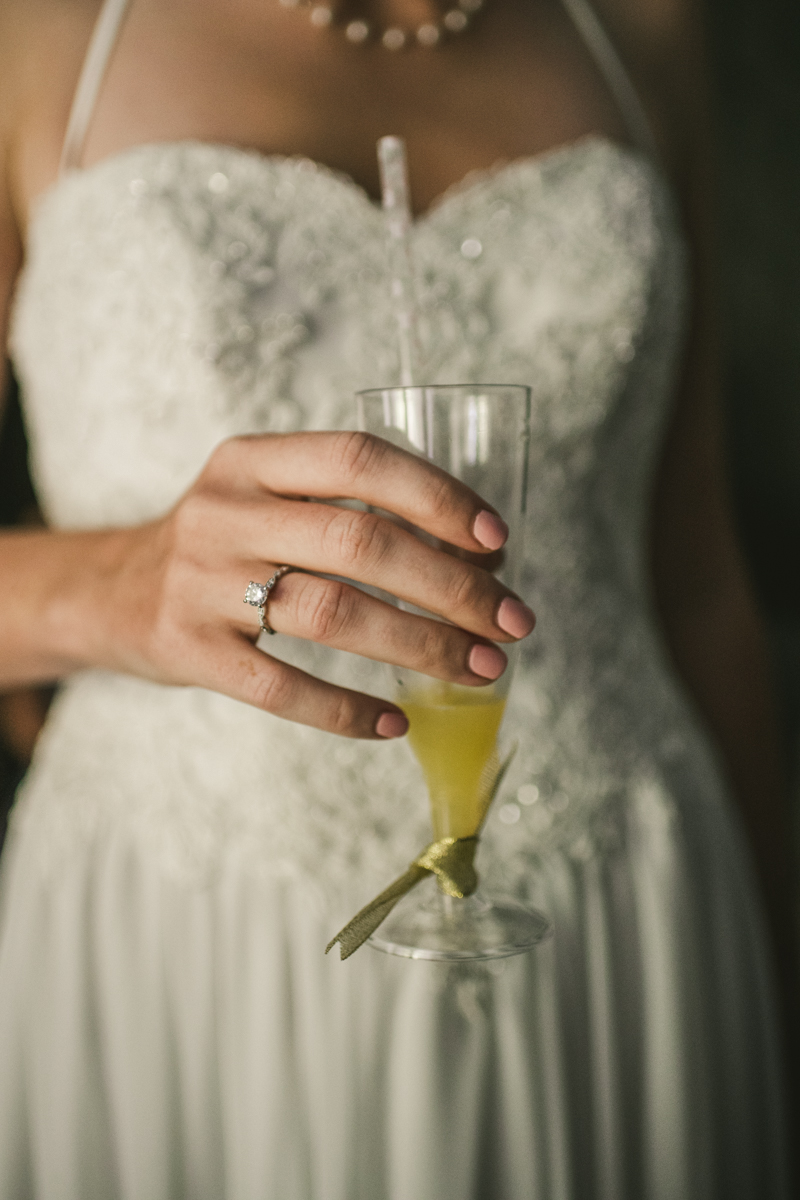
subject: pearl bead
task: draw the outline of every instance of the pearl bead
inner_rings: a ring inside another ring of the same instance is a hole
[[[345,27],[345,35],[349,41],[355,44],[360,44],[366,41],[369,36],[370,28],[368,24],[362,20],[353,20]]]
[[[311,9],[310,16],[310,20],[313,25],[318,28],[324,28],[330,25],[332,21],[333,14],[331,9],[324,5],[317,5]]]
[[[453,9],[444,14],[443,23],[450,32],[457,33],[462,32],[468,23],[468,18],[465,13],[458,9]]]
[[[430,48],[435,46],[440,39],[440,30],[436,25],[429,23],[421,25],[417,30],[416,35],[418,41],[422,46]]]
[[[347,22],[343,31],[348,41],[354,45],[361,45],[372,39],[378,40],[385,49],[393,52],[400,51],[411,41],[425,48],[434,48],[441,42],[443,33],[457,34],[463,32],[470,24],[470,15],[484,7],[485,0],[455,0],[455,6],[446,12],[440,22],[428,21],[413,30],[406,30],[393,26],[383,31],[374,28],[365,20],[358,18]],[[331,27],[336,23],[332,0],[280,0],[281,4],[288,8],[308,6],[311,24],[320,29]]]
[[[405,44],[406,36],[404,32],[398,28],[389,28],[384,33],[382,39],[382,43],[385,48],[389,50],[396,51],[402,49]]]

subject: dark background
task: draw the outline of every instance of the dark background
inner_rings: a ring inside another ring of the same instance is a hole
[[[714,81],[716,86],[720,201],[720,297],[723,320],[731,481],[739,529],[771,635],[790,768],[796,776],[800,729],[800,4],[795,0],[707,0]]]
[[[796,0],[707,0],[712,71],[718,134],[720,305],[723,321],[730,471],[738,524],[771,637],[788,761],[793,772],[800,738],[800,3]],[[32,496],[26,474],[24,438],[17,406],[11,403],[0,442],[0,524],[14,524],[30,507]],[[3,801],[7,804],[25,765],[6,748],[0,748],[0,835]]]

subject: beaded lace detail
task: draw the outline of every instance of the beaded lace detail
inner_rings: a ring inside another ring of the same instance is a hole
[[[479,862],[509,888],[523,883],[534,856],[559,849],[583,858],[617,838],[627,804],[657,795],[666,813],[677,788],[713,802],[720,794],[713,759],[670,673],[651,615],[645,549],[648,500],[679,339],[683,298],[683,259],[665,188],[651,165],[639,154],[593,136],[539,158],[511,163],[451,191],[413,230],[428,380],[530,383],[534,402],[524,596],[536,608],[540,625],[524,647],[504,732],[521,747],[488,827]],[[142,146],[67,177],[44,197],[33,223],[29,257],[15,304],[12,346],[23,387],[37,484],[49,520],[67,528],[136,523],[164,512],[191,482],[218,441],[240,432],[353,426],[353,391],[398,377],[379,211],[353,182],[304,160],[267,158],[228,147],[181,143]],[[91,671],[71,679],[58,699],[16,812],[47,870],[113,826],[127,822],[169,873],[194,882],[211,879],[223,855],[234,855],[253,869],[296,874],[332,886],[356,869],[366,891],[391,877],[429,840],[424,789],[407,745],[349,742],[284,722],[202,690],[170,688]],[[386,678],[374,663],[285,639],[271,639],[268,649],[329,677],[385,694]]]

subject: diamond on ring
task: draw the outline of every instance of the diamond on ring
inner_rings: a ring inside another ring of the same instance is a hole
[[[269,591],[268,586],[251,581],[248,585],[244,598],[244,602],[255,607],[260,607],[264,605],[269,595]]]
[[[261,584],[251,580],[246,590],[243,602],[258,608],[261,631],[272,635],[276,632],[271,628],[266,618],[267,606],[271,592],[281,578],[291,571],[297,569],[288,564],[277,567],[277,568],[266,584]]]

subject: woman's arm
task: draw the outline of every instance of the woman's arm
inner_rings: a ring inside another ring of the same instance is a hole
[[[3,415],[8,384],[8,366],[6,352],[9,313],[14,284],[22,262],[23,252],[19,228],[13,206],[10,184],[14,142],[14,131],[17,115],[13,68],[7,43],[0,50],[0,422]],[[8,32],[5,26],[7,18],[0,22],[0,39]]]
[[[677,91],[672,103],[676,162],[690,244],[694,292],[683,378],[658,477],[652,524],[653,570],[658,604],[674,660],[721,750],[749,837],[775,937],[787,965],[794,954],[790,819],[766,639],[734,528],[728,484],[717,319],[717,279],[713,225],[713,149],[709,130],[702,36],[694,13],[684,12],[685,28]]]
[[[534,616],[487,571],[432,548],[393,523],[371,514],[304,502],[304,498],[349,496],[399,516],[478,557],[499,548],[507,534],[503,523],[474,493],[427,463],[373,438],[356,434],[299,434],[232,439],[217,448],[195,483],[165,517],[138,528],[85,531],[6,531],[0,535],[0,689],[52,681],[83,667],[111,668],[170,684],[208,687],[285,717],[348,736],[372,738],[402,734],[408,723],[396,705],[320,681],[256,649],[257,616],[241,602],[248,579],[267,580],[276,564],[287,561],[310,572],[282,578],[270,601],[270,624],[279,631],[472,686],[501,674],[507,658],[492,642],[513,642],[531,631]],[[56,37],[52,6],[18,2],[0,6],[0,323],[4,344],[10,298],[23,253],[20,175],[40,177],[42,164],[32,160],[26,129],[44,91],[58,108],[62,89],[41,78],[41,46]],[[421,608],[447,617],[449,624],[417,617],[316,572],[350,578],[402,597]],[[55,11],[66,39],[76,37],[71,8]],[[66,97],[71,56],[57,56]],[[95,6],[79,5],[81,19]]]
[[[0,431],[3,424],[9,377],[8,365],[5,352],[8,329],[8,317],[13,287],[22,259],[22,247],[8,184],[11,175],[10,164],[13,154],[13,130],[16,124],[16,110],[15,63],[12,51],[14,39],[10,13],[6,7],[0,23]],[[33,747],[46,715],[49,693],[36,687],[0,692],[0,740],[16,759],[23,764],[30,760]]]
[[[713,141],[709,128],[709,99],[702,31],[695,4],[688,0],[641,4],[632,0],[608,0],[625,26],[631,58],[643,65],[642,88],[650,101],[665,160],[675,182],[690,243],[693,296],[682,379],[656,482],[651,526],[652,568],[657,604],[674,663],[720,751],[728,779],[747,832],[775,944],[789,1026],[796,1002],[795,969],[796,949],[791,824],[766,639],[733,524],[728,486],[716,311],[717,303],[713,200]]]
[[[653,509],[652,556],[657,602],[674,662],[718,747],[749,843],[772,939],[782,1015],[784,1060],[792,1125],[800,1115],[800,1047],[797,896],[794,830],[781,749],[767,642],[732,523],[725,458],[725,433],[719,397],[719,374],[714,327],[703,290],[696,297],[684,379],[663,455]]]
[[[653,571],[658,605],[674,661],[720,747],[750,840],[773,926],[786,950],[791,939],[791,831],[766,640],[731,519],[724,451],[725,444],[712,328],[700,296],[695,305],[685,377],[665,447],[655,498],[652,528]]]
[[[51,681],[82,667],[106,667],[170,684],[201,686],[227,694],[281,716],[349,736],[373,738],[403,734],[408,723],[395,704],[324,683],[256,649],[258,621],[242,601],[248,579],[267,580],[277,563],[289,562],[307,571],[282,578],[270,601],[269,622],[276,630],[468,685],[479,685],[502,674],[507,659],[493,642],[510,643],[531,632],[534,615],[486,570],[428,546],[398,525],[373,514],[306,502],[305,497],[351,497],[391,512],[478,557],[500,548],[507,534],[504,524],[473,492],[423,460],[366,435],[315,433],[231,439],[218,447],[191,488],[162,519],[137,528],[84,531],[6,531],[0,535],[0,689]],[[24,85],[13,82],[15,65],[26,60],[26,40],[14,49],[22,8],[16,4],[0,9],[0,322],[5,330],[11,293],[22,259],[21,214],[13,211],[18,173],[16,132],[25,128]],[[447,618],[447,623],[414,616],[320,572],[351,579],[399,596],[425,610]]]

